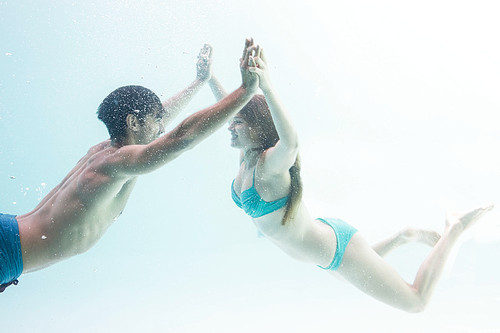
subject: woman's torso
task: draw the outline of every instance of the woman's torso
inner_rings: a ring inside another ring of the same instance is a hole
[[[283,219],[286,209],[286,205],[269,213],[256,217],[251,217],[256,228],[267,238],[289,255],[299,260],[327,266],[332,260],[336,245],[336,238],[332,229],[328,226],[312,217],[308,211],[303,201],[299,201],[291,217],[283,223]],[[254,190],[262,200],[269,203],[278,202],[289,195],[290,187],[290,176],[288,172],[281,175],[266,176],[261,173],[258,166],[248,167],[242,162],[239,172],[232,185],[232,191],[240,198],[245,197],[245,191]]]

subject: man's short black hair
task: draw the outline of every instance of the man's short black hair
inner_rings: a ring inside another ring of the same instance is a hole
[[[130,85],[116,89],[106,97],[100,105],[97,112],[99,119],[104,122],[108,130],[111,139],[121,139],[125,136],[126,120],[128,114],[134,114],[143,124],[147,114],[152,114],[155,112],[164,112],[162,104],[159,98],[154,92],[147,88],[135,85]]]

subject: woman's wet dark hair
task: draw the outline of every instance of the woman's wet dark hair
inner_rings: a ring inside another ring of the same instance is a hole
[[[271,113],[264,96],[262,95],[255,95],[242,109],[239,113],[242,118],[248,123],[250,127],[255,127],[259,129],[259,135],[262,151],[274,146],[279,140],[279,136],[274,124]],[[300,175],[300,159],[298,155],[295,162],[289,170],[291,181],[291,186],[284,216],[282,222],[283,225],[292,217],[302,197],[302,183]]]
[[[146,115],[159,111],[164,112],[161,101],[155,93],[149,89],[141,86],[133,85],[129,85],[117,89],[110,93],[103,101],[98,108],[97,114],[99,119],[106,125],[111,139],[118,140],[122,139],[125,135],[126,123],[127,114],[134,114],[142,124],[144,122]]]
[[[256,95],[241,109],[240,114],[244,120],[248,123],[250,127],[254,127],[259,129],[259,136],[262,150],[267,149],[275,145],[279,140],[279,136],[276,129],[268,106],[264,96],[262,95]]]

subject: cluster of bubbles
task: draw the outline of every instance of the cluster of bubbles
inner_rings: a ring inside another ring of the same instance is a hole
[[[45,182],[41,182],[39,186],[35,188],[35,192],[37,193],[37,200],[40,201],[41,201],[44,195],[44,191],[47,185]],[[21,184],[20,186],[20,190],[24,197],[25,196],[30,192],[30,187],[25,187],[25,186]],[[16,177],[12,175],[10,177],[11,181],[12,180],[16,179]],[[13,200],[12,204],[16,206],[17,202]]]

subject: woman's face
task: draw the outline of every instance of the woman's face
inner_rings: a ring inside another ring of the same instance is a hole
[[[244,118],[239,114],[238,114],[230,121],[228,129],[231,134],[231,146],[235,148],[247,150],[246,149],[256,148],[260,147],[259,136],[257,128],[253,127],[253,129]]]

